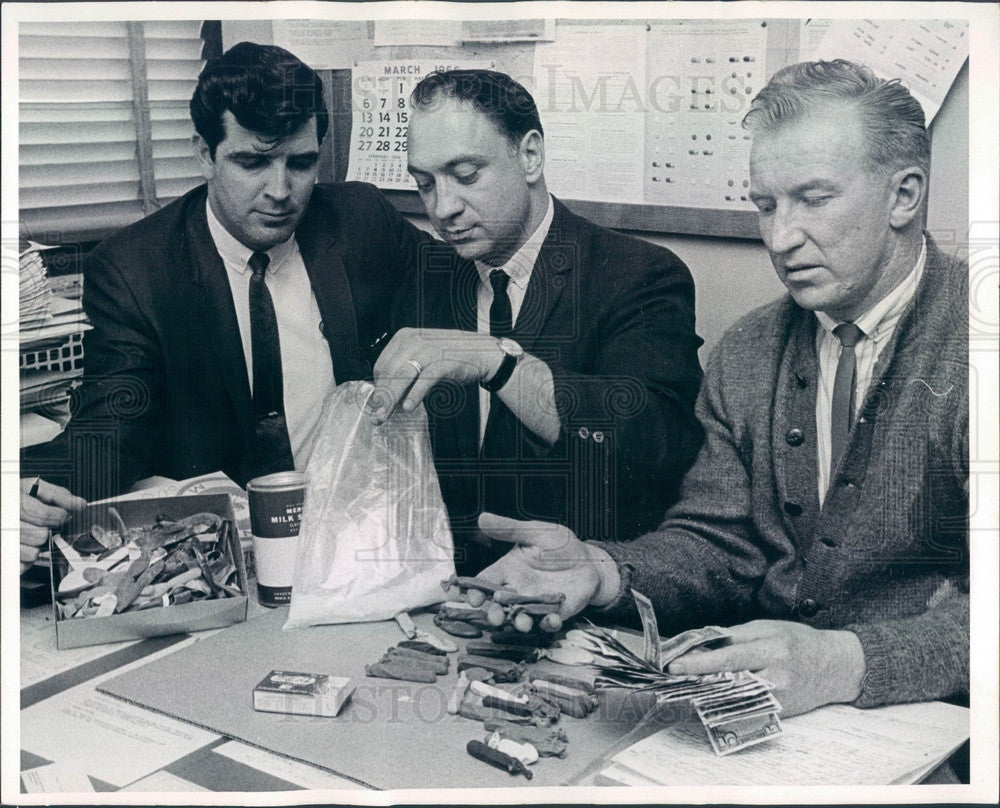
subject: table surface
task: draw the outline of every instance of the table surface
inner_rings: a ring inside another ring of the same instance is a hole
[[[52,732],[59,734],[59,710],[105,698],[139,713],[138,718],[174,722],[155,712],[106,696],[101,690],[125,671],[131,675],[153,660],[167,672],[181,658],[196,659],[199,644],[215,653],[233,644],[227,638],[252,634],[255,626],[279,625],[281,615],[258,605],[252,598],[251,618],[254,626],[243,625],[190,635],[174,635],[127,643],[56,651],[51,606],[39,606],[21,611],[21,715],[34,721],[47,705],[53,706],[46,719]],[[351,778],[339,776],[334,766],[316,766],[259,748],[252,737],[237,738],[213,734],[191,727],[191,733],[208,737],[207,742],[195,744],[157,768],[142,773],[132,781],[107,782],[90,773],[103,767],[99,765],[86,772],[93,791],[194,792],[276,792],[306,789],[358,789],[374,783],[391,788],[420,787],[416,784],[373,776],[359,777],[356,765]],[[534,767],[548,786],[570,782],[587,786],[599,769],[595,762],[620,742],[628,728],[589,740],[595,723],[566,718],[572,757],[574,735],[583,742],[576,745],[577,755],[569,766],[566,761],[543,759]],[[126,739],[108,745],[106,733],[95,720],[94,725],[74,723],[73,745],[87,751],[88,761],[104,754],[106,763],[121,755]],[[320,627],[323,632],[343,630],[342,637],[352,637],[360,657],[368,632],[384,646],[403,638],[392,622],[365,626]],[[38,780],[47,768],[71,768],[75,758],[72,748],[51,744],[61,752],[45,758],[26,750],[22,741],[21,764],[22,779],[34,769]],[[386,765],[392,765],[396,749],[385,751],[385,739],[375,733],[366,741],[364,735],[357,735],[357,746],[366,746],[365,752],[379,760],[379,747]],[[528,785],[522,778],[512,778],[483,765],[483,775],[479,786]],[[427,754],[442,758],[442,740],[425,727],[423,736],[409,739],[418,745],[425,743]],[[483,726],[450,716],[446,717],[463,725],[462,738],[478,737]],[[238,683],[257,674],[256,667],[252,672],[234,671],[233,682]],[[198,712],[188,716],[166,709],[164,713],[194,719]],[[205,729],[217,732],[219,727],[197,720]],[[460,752],[460,764],[476,764]],[[450,689],[454,675],[454,665],[445,689]],[[198,693],[191,693],[192,704],[198,704]],[[631,725],[638,723],[643,715],[635,714]],[[559,779],[547,782],[558,768]],[[280,638],[278,646],[288,645],[288,639]],[[246,711],[252,715],[248,697]],[[345,735],[343,743],[353,742]]]
[[[63,650],[56,649],[51,605],[43,605],[21,610],[21,711],[28,710],[47,701],[51,703],[71,692],[82,698],[96,693],[101,683],[120,672],[172,653],[215,633],[211,631],[154,638],[139,641]],[[306,788],[362,788],[357,783],[314,767],[238,743],[222,737],[180,757],[149,776],[141,778],[124,790],[164,791],[265,792],[300,790]],[[54,762],[21,749],[21,769],[23,773]],[[90,775],[90,783],[96,792],[118,791],[117,786]],[[86,733],[74,740],[83,747],[90,747],[102,735],[96,726],[90,739]],[[252,599],[251,619],[270,613]],[[110,756],[120,755],[121,749],[111,747],[105,751]]]
[[[56,650],[51,605],[22,609],[22,668],[21,711],[36,709],[48,699],[52,703],[70,693],[77,698],[107,698],[99,690],[123,671],[133,670],[155,659],[169,666],[170,660],[197,653],[200,642],[220,632],[247,631],[246,625],[188,635],[176,635],[96,647]],[[182,756],[129,786],[131,790],[170,791],[260,792],[296,790],[306,788],[365,788],[365,782],[338,776],[327,769],[290,759],[224,735]],[[405,638],[392,621],[381,624],[322,627],[318,630],[372,632],[384,646]],[[579,751],[574,760],[544,759],[533,768],[558,765],[559,775],[551,784],[560,784],[580,771],[588,761]],[[510,785],[513,778],[469,759],[470,764],[483,767],[484,785]],[[21,773],[51,764],[52,760],[21,749]],[[282,616],[253,602],[250,620],[261,625],[273,623]],[[74,742],[89,749],[101,742],[101,730],[95,727],[91,738],[88,726]],[[482,735],[482,725],[460,718],[445,716],[466,730],[462,735],[470,738]],[[116,791],[118,786],[91,775],[89,779],[95,791]],[[574,725],[570,733],[591,732],[583,721],[565,718]],[[454,664],[442,690],[450,692],[454,675]],[[609,743],[628,730],[623,729],[607,737]],[[108,748],[105,754],[120,755],[120,749]],[[402,779],[393,787],[407,787]],[[387,680],[366,680],[401,685]]]

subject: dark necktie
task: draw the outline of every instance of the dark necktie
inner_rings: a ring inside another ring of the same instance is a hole
[[[253,382],[253,408],[256,420],[256,460],[252,475],[257,476],[280,471],[294,470],[294,465],[283,405],[281,353],[277,322],[272,299],[265,283],[265,274],[270,260],[266,253],[254,252],[248,263],[252,273],[249,288]]]
[[[511,302],[507,291],[510,280],[510,276],[503,269],[495,269],[490,272],[489,280],[493,291],[493,299],[490,309],[490,335],[497,337],[510,337],[513,330],[513,322]]]
[[[847,444],[848,435],[854,420],[855,405],[856,361],[855,346],[864,333],[854,323],[842,323],[832,330],[842,344],[836,371],[832,398],[831,415],[831,472],[835,470]]]
[[[491,393],[488,417],[483,439],[482,456],[486,458],[496,458],[511,457],[514,450],[513,435],[509,434],[513,428],[513,415],[496,393]],[[510,337],[513,331],[512,307],[508,292],[510,277],[503,269],[493,269],[488,277],[494,294],[490,309],[490,334],[495,337]]]

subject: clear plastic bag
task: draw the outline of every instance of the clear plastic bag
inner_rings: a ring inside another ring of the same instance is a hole
[[[373,426],[366,404],[374,388],[369,382],[348,382],[336,387],[326,399],[306,473],[307,489],[302,517],[290,609],[285,628],[331,623],[387,620],[399,612],[443,601],[441,581],[454,573],[453,543],[433,461],[425,412],[422,405],[408,413],[398,409],[384,425]]]

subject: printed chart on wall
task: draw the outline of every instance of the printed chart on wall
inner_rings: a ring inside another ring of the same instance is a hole
[[[412,60],[408,61],[361,61],[354,67],[352,77],[352,122],[347,179],[372,183],[383,189],[416,190],[416,185],[408,174],[406,157],[408,124],[410,113],[408,101],[412,89],[423,77],[436,70],[455,69],[469,66],[460,64],[444,64],[430,60]]]
[[[647,203],[731,210],[750,210],[754,206],[748,201],[750,136],[740,125],[751,100],[766,82],[767,21],[757,20],[690,20],[654,25],[648,36],[647,54],[648,102],[645,133],[644,196]]]
[[[637,27],[560,26],[555,43],[536,47],[534,77],[538,102],[546,130],[547,180],[553,192],[570,198],[735,210],[751,210],[747,196],[749,139],[740,124],[749,101],[765,82],[767,22],[759,20],[684,20]]]

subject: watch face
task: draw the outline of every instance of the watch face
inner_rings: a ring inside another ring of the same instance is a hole
[[[499,339],[499,346],[504,353],[517,359],[524,355],[524,349],[515,341],[505,337]]]

